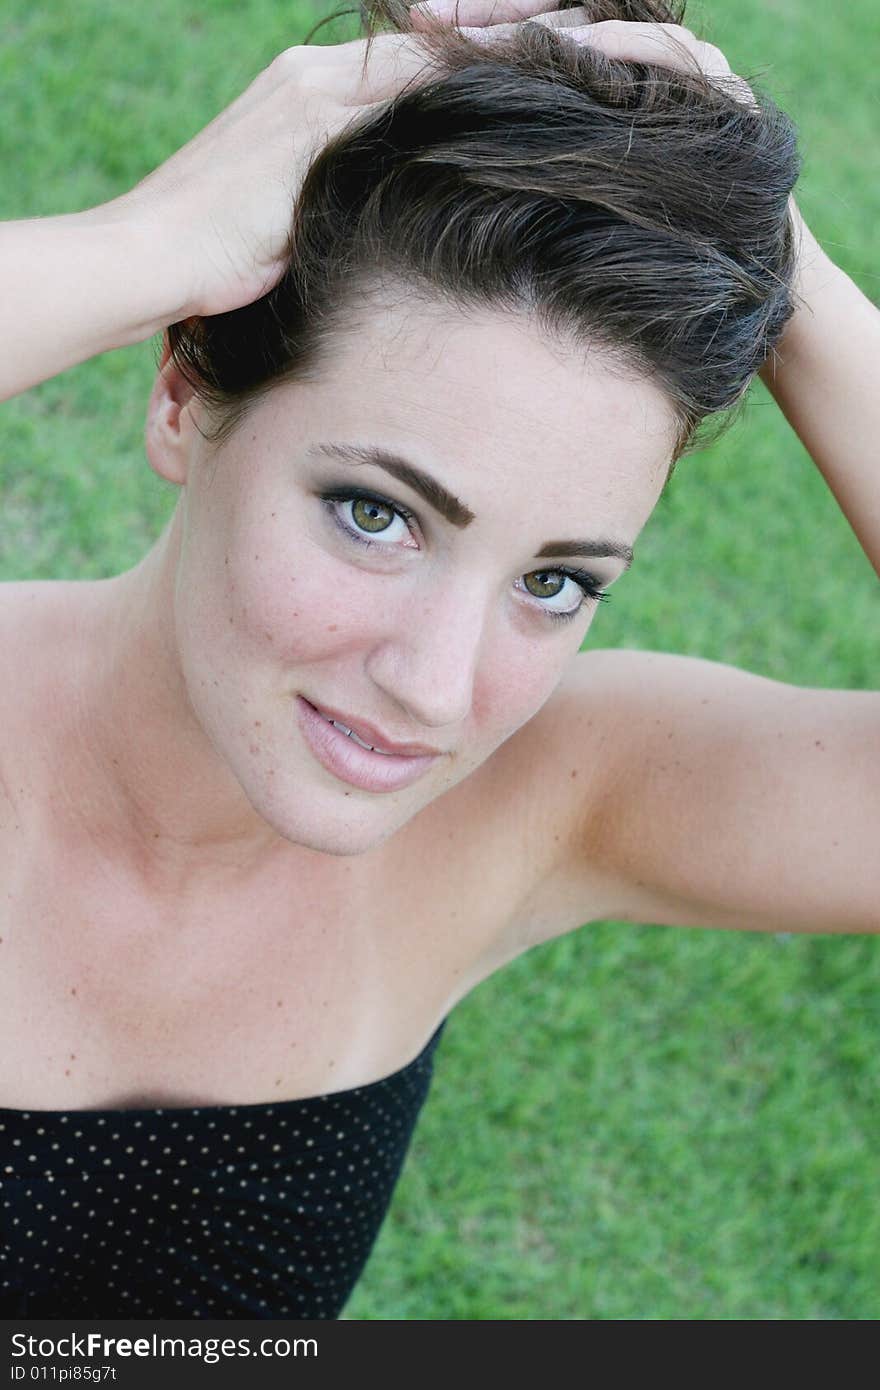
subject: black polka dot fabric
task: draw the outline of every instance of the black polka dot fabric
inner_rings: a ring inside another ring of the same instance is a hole
[[[398,1072],[360,1088],[287,1102],[187,1108],[57,1111],[0,1109],[0,1316],[248,1319],[334,1318],[339,1314],[366,1261],[388,1207],[420,1111],[428,1094],[442,1023],[418,1057]]]

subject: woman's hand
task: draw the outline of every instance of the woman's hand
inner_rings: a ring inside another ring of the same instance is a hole
[[[237,309],[267,293],[280,278],[288,261],[294,201],[313,157],[330,138],[394,100],[411,81],[436,76],[435,65],[416,34],[389,34],[332,46],[295,46],[280,54],[224,112],[131,191],[88,211],[0,224],[0,338],[16,343],[14,353],[0,354],[0,401],[101,353],[144,340],[178,320]]]
[[[267,293],[280,278],[290,255],[289,236],[294,201],[312,158],[326,142],[352,122],[391,101],[409,83],[434,71],[416,36],[389,33],[373,38],[368,60],[366,39],[330,46],[294,46],[281,53],[226,110],[132,190],[103,209],[131,220],[163,246],[165,261],[187,315],[211,315],[241,307]]]
[[[586,22],[586,10],[580,6],[564,10],[544,10],[545,0],[433,0],[433,3],[417,5],[410,10],[413,26],[418,31],[426,31],[440,22],[453,23],[476,41],[490,41],[494,37],[508,34],[524,23],[538,23],[564,32],[573,41],[595,47],[612,59],[655,63],[681,72],[700,72],[734,98],[754,107],[755,95],[743,78],[733,74],[725,55],[715,46],[699,39],[687,28],[681,25],[618,21]],[[788,205],[798,249],[798,262],[793,286],[798,299],[807,300],[806,291],[820,259],[828,263],[802,218],[792,195]],[[786,336],[794,336],[795,326],[800,333],[803,314],[798,314]]]
[[[805,223],[792,196],[788,203],[798,255],[794,281],[796,312],[760,375],[823,475],[878,574],[880,570],[880,509],[875,461],[880,424],[875,364],[880,360],[880,312],[824,252]],[[617,21],[586,23],[584,8],[543,12],[544,0],[437,0],[432,4],[411,9],[414,30],[424,31],[439,22],[454,23],[476,39],[490,40],[530,21],[545,24],[616,59],[656,63],[683,71],[698,69],[737,99],[754,105],[754,95],[744,80],[732,74],[725,56],[715,46],[700,41],[684,26]]]
[[[754,95],[744,80],[733,74],[723,53],[715,46],[700,40],[686,27],[672,24],[629,22],[616,20],[588,23],[583,7],[546,11],[545,0],[438,0],[431,4],[414,6],[410,11],[414,29],[422,31],[430,28],[432,19],[453,23],[478,42],[510,33],[522,23],[536,23],[565,32],[566,37],[599,49],[608,57],[623,60],[656,63],[684,72],[701,72],[743,102],[755,105]]]

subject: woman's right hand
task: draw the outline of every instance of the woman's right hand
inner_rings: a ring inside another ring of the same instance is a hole
[[[350,123],[392,101],[413,80],[434,75],[431,62],[417,36],[393,33],[373,37],[368,56],[366,39],[328,46],[294,46],[281,53],[228,108],[144,180],[100,211],[131,220],[164,248],[164,261],[188,315],[211,315],[241,307],[266,294],[279,281],[290,255],[289,238],[294,202],[310,163],[321,147]]]

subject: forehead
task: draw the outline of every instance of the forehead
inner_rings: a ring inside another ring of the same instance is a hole
[[[394,448],[453,488],[479,515],[479,500],[504,488],[506,497],[534,506],[536,490],[548,508],[575,508],[573,518],[588,522],[594,514],[635,536],[654,506],[668,471],[674,436],[674,420],[668,399],[650,379],[626,371],[599,350],[550,339],[525,317],[482,309],[468,310],[401,296],[373,296],[354,311],[343,333],[333,335],[333,348],[309,392],[309,432]]]

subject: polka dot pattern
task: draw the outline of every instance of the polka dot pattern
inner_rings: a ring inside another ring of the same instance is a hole
[[[0,1110],[0,1317],[251,1318],[336,1318],[359,1276],[382,1224],[430,1083],[443,1022],[418,1056],[401,1070],[363,1087],[287,1102],[187,1108],[57,1111]]]

